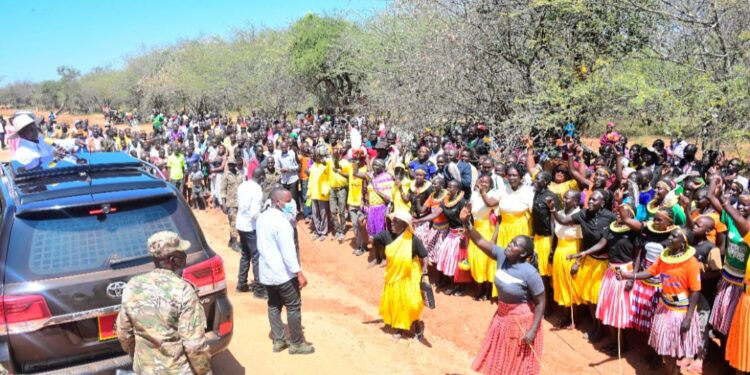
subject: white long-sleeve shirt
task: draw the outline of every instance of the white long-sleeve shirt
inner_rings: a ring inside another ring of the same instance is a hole
[[[51,146],[41,140],[34,142],[21,138],[19,141],[18,146],[13,155],[12,160],[19,163],[23,167],[28,169],[35,168],[41,165],[44,165],[52,161],[54,156],[54,152]]]
[[[264,285],[281,285],[294,278],[301,269],[297,257],[294,241],[294,232],[292,226],[283,212],[276,208],[270,208],[259,215],[256,232],[259,257],[259,274],[260,283]]]
[[[244,232],[251,232],[256,230],[256,223],[261,211],[263,203],[263,192],[261,186],[253,180],[247,180],[240,184],[237,190],[237,194],[238,210],[236,220],[236,230]]]

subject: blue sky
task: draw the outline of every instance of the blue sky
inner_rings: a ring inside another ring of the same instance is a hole
[[[121,66],[124,57],[149,47],[166,45],[182,39],[210,35],[229,36],[233,30],[251,25],[275,28],[283,28],[309,12],[324,14],[343,14],[354,19],[364,17],[375,9],[383,9],[388,3],[384,0],[319,0],[313,1],[295,0],[247,1],[231,0],[204,1],[194,0],[132,0],[128,1],[52,0],[2,0],[2,30],[0,34],[0,86],[20,80],[38,81],[57,78],[56,68],[61,65],[73,66],[84,73],[98,66]]]

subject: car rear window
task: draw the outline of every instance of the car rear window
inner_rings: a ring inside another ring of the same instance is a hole
[[[177,232],[192,244],[190,251],[194,251],[200,247],[189,213],[182,203],[173,197],[160,199],[111,205],[116,211],[103,216],[89,213],[98,207],[82,207],[38,214],[28,217],[17,217],[14,223],[8,257],[8,267],[14,271],[6,273],[6,282],[17,282],[38,280],[67,275],[110,269],[110,261],[147,256],[147,239],[156,232],[167,230]]]

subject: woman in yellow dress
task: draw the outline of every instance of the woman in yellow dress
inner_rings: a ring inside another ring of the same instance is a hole
[[[490,213],[498,206],[498,201],[499,191],[494,189],[491,175],[484,175],[479,178],[471,199],[473,226],[484,238],[492,238],[494,228],[490,223]],[[491,297],[492,285],[496,268],[496,261],[487,256],[483,251],[481,251],[473,241],[469,241],[467,253],[467,259],[472,277],[475,282],[479,284],[479,290],[474,300],[489,300]]]
[[[571,274],[571,270],[575,261],[567,256],[577,254],[580,250],[580,243],[582,236],[582,231],[581,226],[576,224],[570,225],[566,225],[555,223],[555,235],[557,239],[557,245],[553,252],[552,273],[553,299],[559,305],[567,309],[582,302],[577,292],[574,278]],[[576,190],[568,190],[565,194],[563,202],[564,208],[560,214],[569,217],[579,212],[578,202],[580,201],[580,193]],[[572,323],[569,314],[565,314],[565,319],[564,317],[559,326],[564,327]]]
[[[419,239],[413,234],[412,217],[408,211],[399,210],[390,215],[392,232],[385,230],[369,238],[369,242],[373,242],[385,247],[386,264],[385,273],[385,283],[380,303],[379,312],[385,324],[395,330],[394,339],[405,337],[407,331],[414,329],[414,338],[419,339],[423,338],[424,324],[420,319],[424,306],[420,286],[421,278],[426,275],[426,268],[423,259],[427,257],[427,250]]]
[[[507,246],[513,238],[519,235],[531,236],[531,224],[530,220],[534,194],[533,188],[522,184],[520,166],[514,165],[509,165],[506,170],[506,175],[507,183],[504,189],[500,189],[500,196],[498,204],[498,211],[501,221],[498,232],[497,240],[497,244],[503,248]]]
[[[497,245],[504,248],[507,247],[511,240],[520,235],[531,236],[531,212],[534,196],[533,188],[522,183],[522,177],[525,172],[521,166],[513,164],[506,167],[506,180],[508,182],[504,188],[500,190],[500,196],[497,210],[501,219],[497,235]],[[493,286],[492,296],[497,297],[497,289]],[[537,247],[536,238],[535,240],[535,248]]]
[[[570,271],[574,279],[575,289],[583,304],[587,304],[594,324],[594,329],[587,334],[589,342],[596,343],[603,337],[604,331],[600,321],[596,317],[596,311],[602,280],[608,267],[608,263],[606,250],[599,243],[606,233],[610,225],[616,218],[614,214],[604,207],[609,192],[598,188],[588,198],[588,207],[570,216],[566,216],[560,213],[552,200],[547,201],[548,208],[557,222],[563,225],[581,225],[582,235],[580,248],[584,251],[566,256],[566,260],[576,259]]]

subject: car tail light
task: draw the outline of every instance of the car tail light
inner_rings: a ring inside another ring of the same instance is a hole
[[[5,333],[13,333],[19,331],[26,331],[31,328],[40,325],[49,318],[51,317],[51,313],[43,296],[39,295],[22,295],[18,296],[6,296],[0,297],[0,321],[1,329]]]
[[[226,321],[219,324],[219,336],[225,336],[230,333],[231,333],[233,326],[233,322],[231,319]]]
[[[226,288],[225,274],[223,266],[223,261],[221,257],[217,255],[202,262],[185,268],[183,272],[183,278],[191,283],[197,288],[199,296],[203,296]]]
[[[89,215],[97,215],[106,214],[114,212],[117,212],[117,208],[113,207],[109,208],[99,209],[95,209],[89,210]]]

